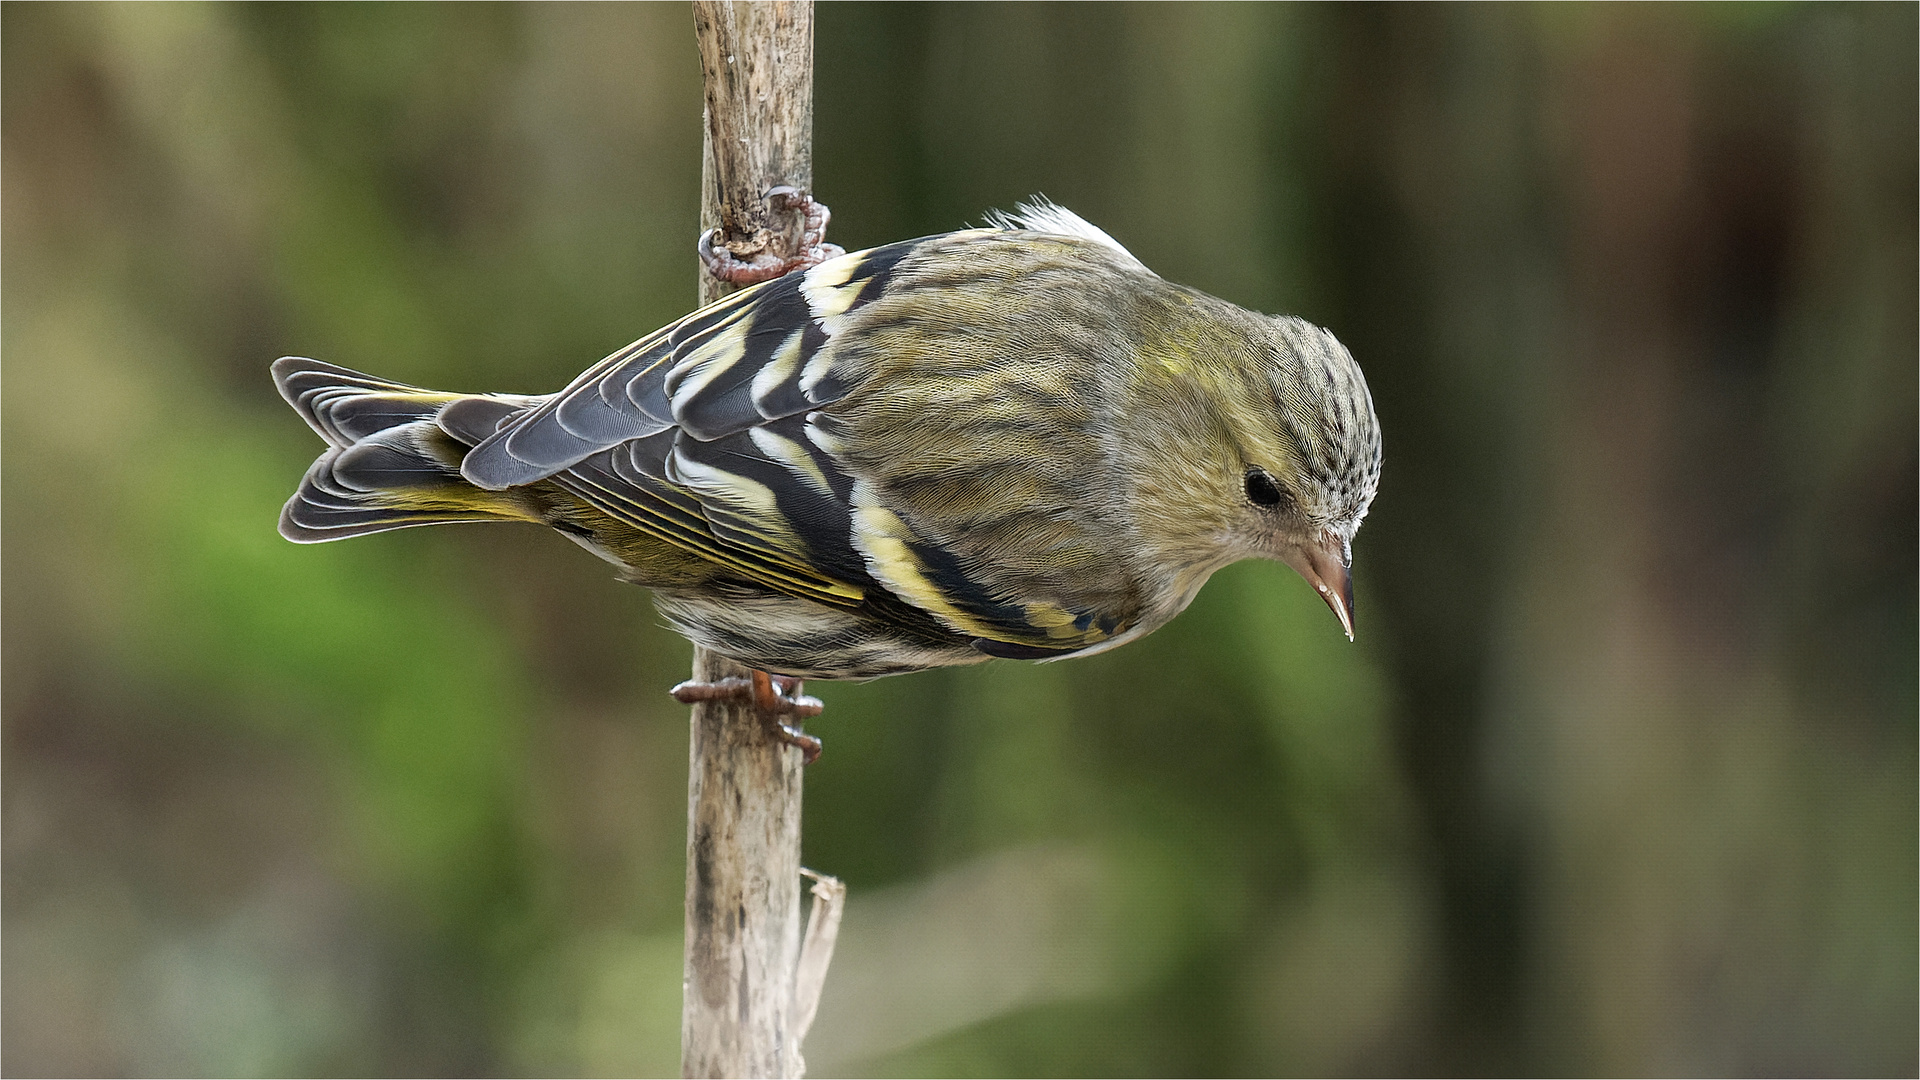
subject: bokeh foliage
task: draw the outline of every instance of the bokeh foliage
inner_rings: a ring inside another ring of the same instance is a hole
[[[824,686],[826,755],[808,774],[806,861],[851,883],[847,933],[808,1056],[822,1074],[1913,1073],[1916,1065],[1916,15],[1904,6],[1513,7],[828,4],[819,9],[816,184],[849,248],[954,228],[1041,191],[1100,223],[1168,278],[1332,327],[1368,370],[1387,439],[1384,489],[1358,544],[1358,645],[1283,566],[1234,566],[1166,631],[1102,657]],[[686,729],[663,689],[685,674],[688,649],[592,557],[531,528],[419,530],[315,549],[280,542],[273,518],[318,445],[266,383],[271,358],[296,352],[439,388],[544,391],[692,303],[700,97],[689,15],[681,5],[34,5],[0,4],[4,373],[4,1061],[6,1074],[669,1073],[676,1068]]]

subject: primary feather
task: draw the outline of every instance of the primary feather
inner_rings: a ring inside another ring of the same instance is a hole
[[[616,352],[549,397],[437,394],[294,357],[274,365],[281,392],[330,444],[282,514],[282,534],[305,543],[415,525],[493,519],[537,521],[558,529],[655,591],[663,613],[691,639],[757,668],[806,677],[865,677],[1002,656],[1044,659],[1107,648],[1164,624],[1219,565],[1327,536],[1350,540],[1378,481],[1379,436],[1360,371],[1329,334],[1298,321],[1258,315],[1159,279],[1102,230],[1045,203],[974,229],[851,253],[732,295]],[[1241,483],[1249,466],[1267,470],[1289,495],[1288,516],[1250,506]]]

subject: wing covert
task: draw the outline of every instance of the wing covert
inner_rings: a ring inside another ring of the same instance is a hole
[[[537,482],[623,442],[675,428],[699,441],[713,441],[833,402],[851,389],[851,381],[834,367],[831,341],[846,314],[884,292],[893,267],[923,241],[909,241],[843,256],[734,294],[630,345],[596,364],[562,391],[507,422],[468,453],[461,472],[478,487],[495,490]]]

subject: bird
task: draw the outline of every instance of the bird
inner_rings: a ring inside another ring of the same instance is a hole
[[[404,527],[511,520],[550,527],[614,566],[618,577],[650,589],[665,620],[688,639],[753,669],[751,685],[682,684],[680,699],[750,698],[767,714],[818,715],[818,701],[799,696],[800,679],[863,679],[1000,658],[1045,661],[1103,653],[1154,631],[1187,607],[1212,573],[1246,557],[1281,561],[1303,576],[1353,638],[1352,541],[1378,489],[1382,458],[1378,419],[1360,367],[1332,333],[1298,317],[1260,314],[1161,278],[1104,231],[1055,203],[1033,200],[976,227],[828,257],[707,305],[611,354],[551,395],[437,393],[303,357],[281,357],[271,368],[279,392],[328,444],[283,509],[278,532],[295,543],[324,542]],[[818,741],[776,718],[784,738],[817,755]]]

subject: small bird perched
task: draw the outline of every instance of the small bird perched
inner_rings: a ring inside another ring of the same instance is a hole
[[[439,394],[293,356],[272,365],[279,391],[329,444],[282,512],[281,535],[304,544],[417,525],[509,519],[548,525],[616,566],[622,578],[652,589],[662,614],[689,639],[761,671],[797,678],[865,678],[1002,657],[1044,660],[1103,651],[1153,631],[1184,609],[1213,571],[1250,556],[1286,561],[1320,593],[1352,637],[1350,543],[1376,491],[1382,454],[1377,421],[1360,368],[1330,333],[1296,318],[1261,315],[1159,278],[1104,232],[1062,208],[1041,202],[991,225],[838,256],[726,297],[612,354],[551,396]]]

